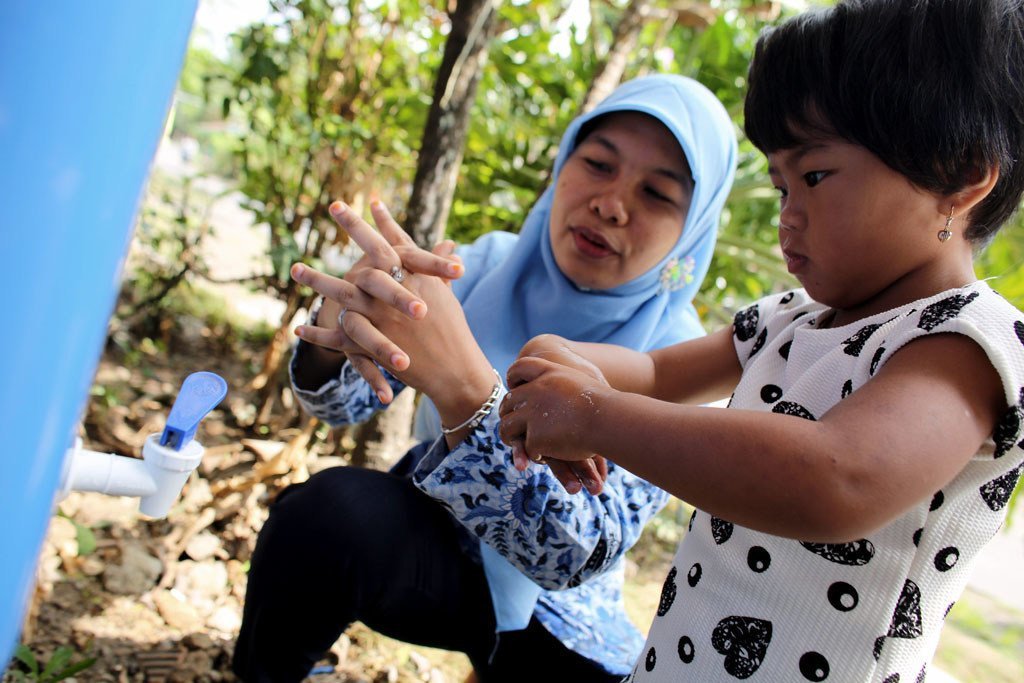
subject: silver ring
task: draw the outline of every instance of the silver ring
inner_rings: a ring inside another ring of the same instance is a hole
[[[403,282],[406,276],[406,272],[399,266],[393,266],[390,270],[390,275],[395,281],[399,283]]]
[[[337,316],[337,320],[339,328],[343,328],[343,321],[344,317],[347,312],[347,308],[342,308]]]

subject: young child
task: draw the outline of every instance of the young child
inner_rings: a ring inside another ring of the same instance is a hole
[[[1024,183],[1024,10],[1021,0],[846,0],[829,9],[804,14],[761,36],[752,65],[745,111],[748,136],[769,157],[771,178],[780,192],[779,238],[785,261],[804,289],[769,296],[737,314],[733,328],[648,354],[542,336],[530,341],[508,373],[510,392],[501,405],[503,440],[515,447],[517,461],[575,461],[597,453],[698,506],[667,578],[647,643],[632,675],[634,681],[923,681],[945,617],[964,587],[973,560],[1004,520],[1008,498],[1024,467],[1024,316],[973,274],[972,257],[1019,206]],[[731,393],[730,410],[698,406]]]

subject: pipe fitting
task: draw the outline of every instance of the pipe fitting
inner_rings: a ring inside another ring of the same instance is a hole
[[[155,519],[165,517],[171,506],[178,498],[185,482],[201,461],[205,449],[196,441],[191,439],[180,451],[159,444],[161,434],[151,434],[144,442],[142,459],[83,449],[81,439],[76,439],[75,445],[68,453],[58,494],[58,500],[62,499],[72,490],[97,492],[110,495],[140,497],[140,512]]]

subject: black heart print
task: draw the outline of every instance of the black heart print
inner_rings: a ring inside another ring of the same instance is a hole
[[[712,534],[716,544],[720,545],[729,540],[734,530],[734,525],[730,522],[715,517],[711,517],[711,524]]]
[[[873,558],[875,551],[873,544],[868,539],[862,539],[853,542],[841,544],[826,544],[801,542],[802,546],[813,553],[833,563],[849,566],[862,566],[866,564]]]
[[[764,328],[758,336],[749,354],[748,358],[749,358],[756,354],[763,346],[766,340],[767,336],[767,328]]]
[[[1015,405],[1010,407],[997,424],[992,435],[996,448],[993,458],[1001,458],[1013,448],[1021,431],[1022,416],[1024,411],[1020,405]]]
[[[855,334],[842,342],[846,354],[851,356],[858,357],[872,334],[881,327],[881,324],[873,324],[864,327]]]
[[[973,292],[966,296],[958,294],[932,304],[923,309],[918,325],[919,328],[929,331],[945,322],[958,316],[962,309],[979,296],[979,292]]]
[[[916,583],[911,580],[907,579],[900,597],[897,603],[887,635],[889,637],[908,639],[919,638],[923,634],[921,605],[921,595],[920,590]]]
[[[761,665],[772,638],[772,622],[751,617],[731,616],[720,621],[714,630],[712,636],[712,645],[717,652],[725,656],[723,664],[726,672],[738,679],[746,679],[755,673]]]
[[[984,501],[993,512],[998,512],[1006,506],[1021,474],[1024,469],[1024,464],[1014,469],[980,487],[979,492]]]
[[[659,603],[656,614],[660,617],[666,615],[671,607],[677,595],[677,587],[675,583],[675,579],[677,574],[677,569],[673,566],[669,572],[664,583]]]
[[[781,401],[772,408],[773,413],[789,415],[795,416],[814,421],[817,420],[812,413],[804,407],[796,403],[788,401]]]
[[[734,333],[739,341],[744,342],[754,337],[756,333],[759,317],[759,312],[757,306],[755,305],[738,312],[734,319]]]

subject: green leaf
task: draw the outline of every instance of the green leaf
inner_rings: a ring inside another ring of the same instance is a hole
[[[97,660],[95,657],[91,657],[70,665],[54,674],[53,682],[63,680],[93,666]]]
[[[73,520],[76,532],[76,538],[78,546],[78,555],[81,556],[87,555],[93,552],[97,546],[96,538],[92,530],[88,527]]]
[[[95,535],[91,529],[72,518],[58,508],[57,516],[62,517],[71,522],[75,529],[78,548],[78,557],[92,553],[97,548],[97,543]]]
[[[38,675],[39,669],[38,661],[32,651],[25,644],[19,644],[15,651],[15,658],[27,666],[33,675]]]
[[[56,672],[66,667],[72,658],[73,652],[71,649],[65,646],[61,646],[56,649],[43,669],[40,675],[40,681],[56,681],[61,679],[55,677]]]

